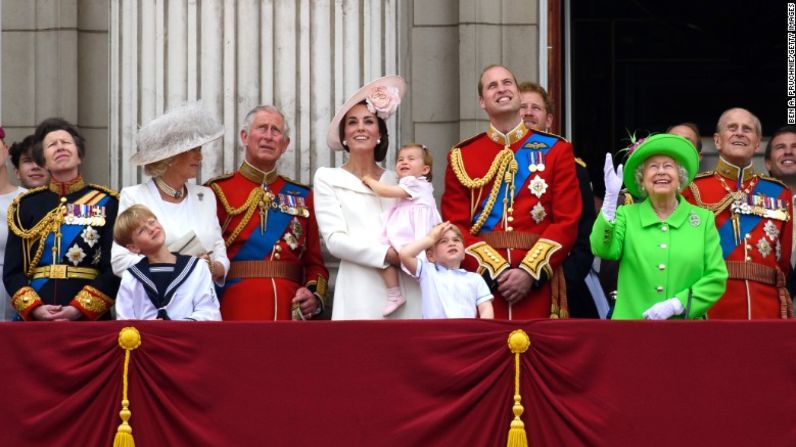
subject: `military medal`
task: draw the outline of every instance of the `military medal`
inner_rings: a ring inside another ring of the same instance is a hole
[[[288,232],[284,234],[283,238],[290,248],[294,250],[298,247],[298,243],[296,239],[292,233]]]
[[[546,210],[538,201],[531,211],[531,215],[536,223],[538,224],[542,222],[546,216]]]
[[[758,250],[764,258],[768,256],[771,252],[772,248],[770,244],[767,239],[763,238],[761,238],[756,245]]]
[[[531,181],[528,187],[531,192],[538,198],[539,198],[545,193],[548,186],[545,180],[538,175],[536,175]]]
[[[732,204],[731,209],[732,213],[741,214],[753,215],[781,221],[788,221],[790,218],[785,201],[760,194],[750,195],[745,193],[741,193]]]
[[[528,167],[531,172],[543,171],[545,170],[544,157],[544,152],[535,150],[529,152],[528,159],[529,157],[529,165]]]
[[[776,225],[771,222],[771,220],[767,220],[763,228],[764,231],[769,238],[773,241],[777,241],[780,233]]]
[[[87,226],[81,234],[83,241],[92,249],[96,243],[100,240],[100,236],[98,232],[91,226]]]
[[[295,216],[291,221],[290,226],[291,231],[297,238],[301,238],[303,231],[301,224]]]

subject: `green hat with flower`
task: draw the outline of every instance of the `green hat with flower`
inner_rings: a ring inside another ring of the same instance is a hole
[[[696,149],[691,142],[682,136],[671,134],[657,134],[635,141],[627,150],[629,155],[626,159],[623,176],[625,187],[635,197],[643,196],[635,180],[635,172],[649,157],[659,155],[669,156],[685,169],[688,175],[687,184],[693,180],[699,167],[699,157]]]

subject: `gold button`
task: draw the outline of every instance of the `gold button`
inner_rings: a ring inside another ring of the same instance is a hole
[[[514,220],[513,216],[510,216],[507,218],[508,222],[513,222]]]
[[[752,248],[752,246],[748,244],[745,245],[747,246],[745,246],[747,250],[751,250]]]
[[[280,255],[279,253],[275,253],[274,256],[275,259],[280,259]]]
[[[665,249],[669,246],[665,243],[661,243],[660,246],[660,248]]]
[[[752,238],[751,234],[747,233],[745,236],[745,239],[750,239]]]
[[[280,245],[275,245],[274,250],[278,252],[280,252],[282,248],[281,247]]]
[[[663,264],[659,264],[658,268],[660,269],[658,270],[665,270],[666,266]]]
[[[751,261],[752,259],[751,257],[747,256],[746,259],[746,261]]]
[[[506,228],[506,231],[513,231],[513,227],[510,226]]]
[[[656,291],[660,293],[663,292],[664,288],[661,286],[657,286]]]

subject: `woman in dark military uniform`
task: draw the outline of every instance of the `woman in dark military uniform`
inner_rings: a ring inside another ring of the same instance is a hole
[[[23,320],[94,320],[107,317],[118,288],[119,278],[113,275],[110,264],[113,226],[118,208],[117,193],[105,187],[84,182],[78,169],[85,155],[85,141],[74,125],[60,118],[51,118],[42,122],[35,131],[34,159],[51,173],[49,184],[31,190],[15,199],[8,211],[9,236],[6,248],[3,281],[14,306]]]

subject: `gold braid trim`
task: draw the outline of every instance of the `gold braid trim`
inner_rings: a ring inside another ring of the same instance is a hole
[[[35,239],[38,239],[38,245],[33,259],[27,267],[26,272],[26,277],[31,278],[42,256],[47,236],[51,233],[57,233],[60,229],[60,225],[64,222],[62,204],[49,212],[37,223],[32,228],[28,230],[21,228],[17,223],[19,216],[19,199],[23,196],[17,196],[9,207],[7,215],[7,223],[10,230],[24,242],[24,255],[28,256],[31,246]]]
[[[219,184],[213,183],[211,187],[224,208],[228,216],[228,220],[232,217],[245,213],[240,222],[230,235],[225,241],[227,248],[234,242],[251,219],[265,193],[262,188],[253,188],[247,199],[241,207],[237,208],[233,208],[224,194]],[[222,231],[226,229],[226,222]]]
[[[709,204],[704,202],[701,198],[699,189],[693,182],[689,184],[689,188],[692,193],[697,206],[710,210],[715,216],[717,216],[722,213],[725,209],[733,203],[735,199],[735,195],[729,192],[723,199],[718,202]]]
[[[470,233],[474,235],[478,233],[489,216],[493,208],[502,183],[513,179],[513,175],[506,179],[508,170],[512,175],[517,171],[517,165],[514,159],[514,153],[508,148],[502,149],[495,157],[488,171],[484,177],[472,179],[466,172],[461,155],[461,149],[456,147],[451,150],[451,167],[456,177],[462,185],[471,190],[478,188],[482,188],[494,178],[491,190],[486,203],[479,217],[470,229]]]

